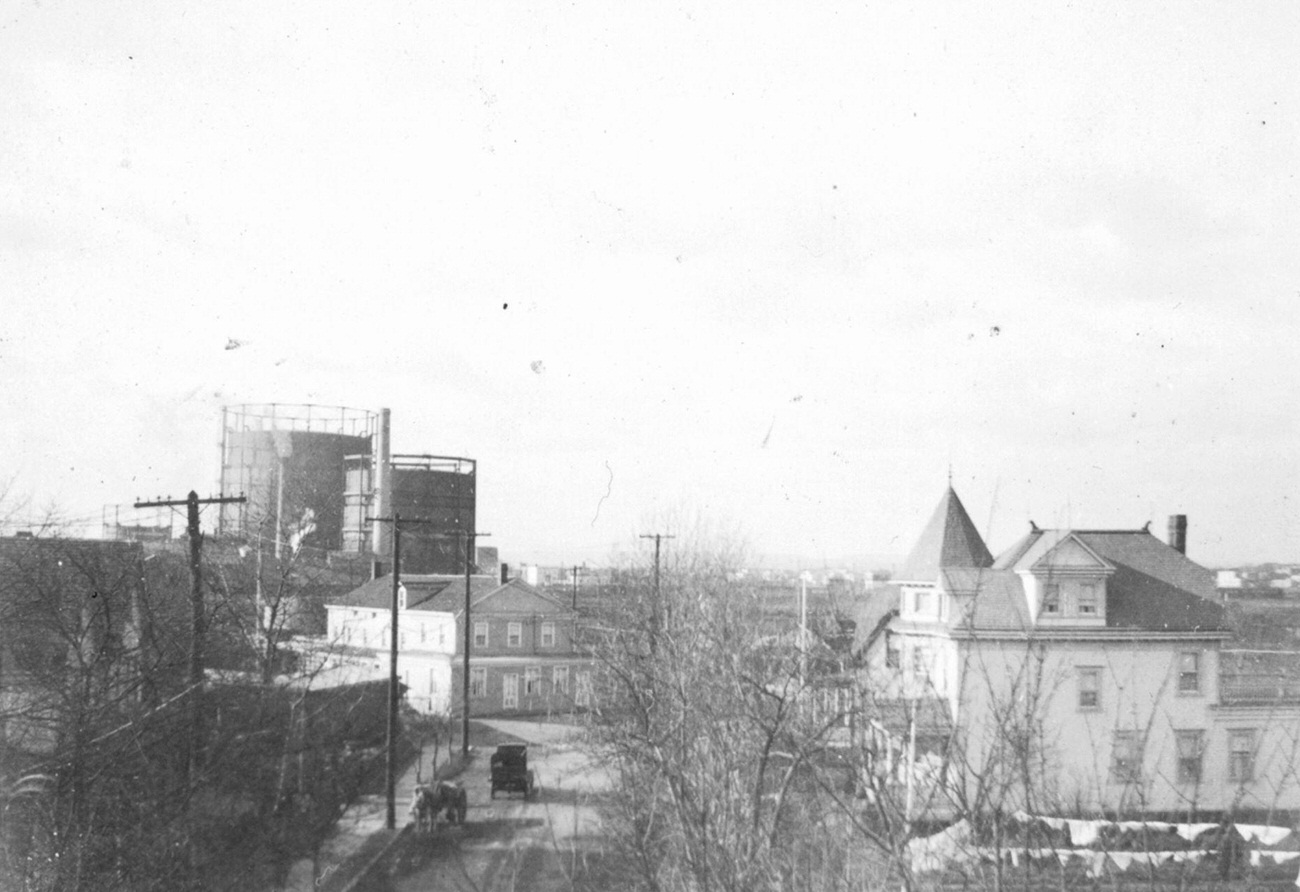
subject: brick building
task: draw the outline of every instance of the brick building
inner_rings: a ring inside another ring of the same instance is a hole
[[[503,569],[502,576],[470,575],[470,694],[472,715],[531,714],[565,712],[586,706],[590,695],[591,659],[577,647],[574,637],[577,614],[565,603],[519,579],[510,579]],[[408,688],[408,699],[418,710],[434,712],[459,712],[463,680],[465,577],[449,575],[402,575],[399,590],[399,676]],[[328,606],[331,645],[340,656],[375,674],[387,674],[392,578],[382,576],[363,585]]]

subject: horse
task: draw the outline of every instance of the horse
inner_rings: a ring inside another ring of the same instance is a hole
[[[459,785],[445,780],[433,785],[418,785],[413,789],[410,813],[418,831],[423,832],[432,832],[435,828],[439,815],[445,813],[446,820],[450,823],[464,823],[467,810],[467,792]]]

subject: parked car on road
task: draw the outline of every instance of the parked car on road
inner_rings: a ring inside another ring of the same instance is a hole
[[[528,768],[526,744],[505,744],[499,746],[490,758],[490,768],[491,798],[495,798],[497,791],[518,792],[526,799],[531,798],[536,788],[534,772]]]

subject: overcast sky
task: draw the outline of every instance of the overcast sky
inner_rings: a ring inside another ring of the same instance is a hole
[[[822,558],[904,554],[945,489],[948,473],[994,552],[1037,524],[1163,530],[1169,513],[1190,515],[1189,555],[1204,563],[1300,559],[1296,344],[1300,335],[1300,3],[1050,4],[463,2],[41,2],[7,3],[0,29],[0,459],[25,518],[55,504],[69,517],[99,520],[102,505],[217,486],[221,405],[277,401],[393,409],[394,448],[478,458],[480,523],[508,561],[596,560],[677,511],[742,529],[757,552]]]

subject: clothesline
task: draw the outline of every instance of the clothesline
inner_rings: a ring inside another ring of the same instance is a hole
[[[1218,823],[1178,823],[1154,821],[1120,821],[1069,819],[1047,816],[1031,815],[1023,811],[1016,811],[1012,817],[1022,822],[1041,821],[1053,829],[1060,830],[1068,828],[1072,845],[1087,847],[1096,841],[1103,827],[1115,827],[1125,830],[1154,830],[1158,832],[1175,832],[1182,838],[1190,842],[1206,831],[1220,827]],[[1234,827],[1246,842],[1258,842],[1266,847],[1275,845],[1291,833],[1291,828],[1265,825],[1234,823]]]
[[[945,870],[951,865],[970,862],[978,858],[987,861],[1009,860],[1018,868],[1022,857],[1034,860],[1053,858],[1064,866],[1075,860],[1085,862],[1090,877],[1101,877],[1108,863],[1123,871],[1136,864],[1159,867],[1167,863],[1197,863],[1212,851],[1204,849],[1153,851],[1103,851],[1075,848],[1031,848],[971,846],[972,827],[965,818],[932,836],[910,840],[908,847],[912,871],[916,873]],[[1073,845],[1088,845],[1097,840],[1102,826],[1113,826],[1128,830],[1152,829],[1164,832],[1175,831],[1182,838],[1191,841],[1207,830],[1222,826],[1210,823],[1128,822],[1093,821],[1032,816],[1018,811],[1013,817],[1023,822],[1041,820],[1055,829],[1069,829]],[[1290,834],[1290,829],[1265,825],[1233,824],[1243,839],[1273,846]],[[1277,866],[1300,858],[1300,851],[1275,851],[1254,849],[1249,852],[1250,865],[1258,869],[1267,857]],[[1300,874],[1295,883],[1300,888]]]

